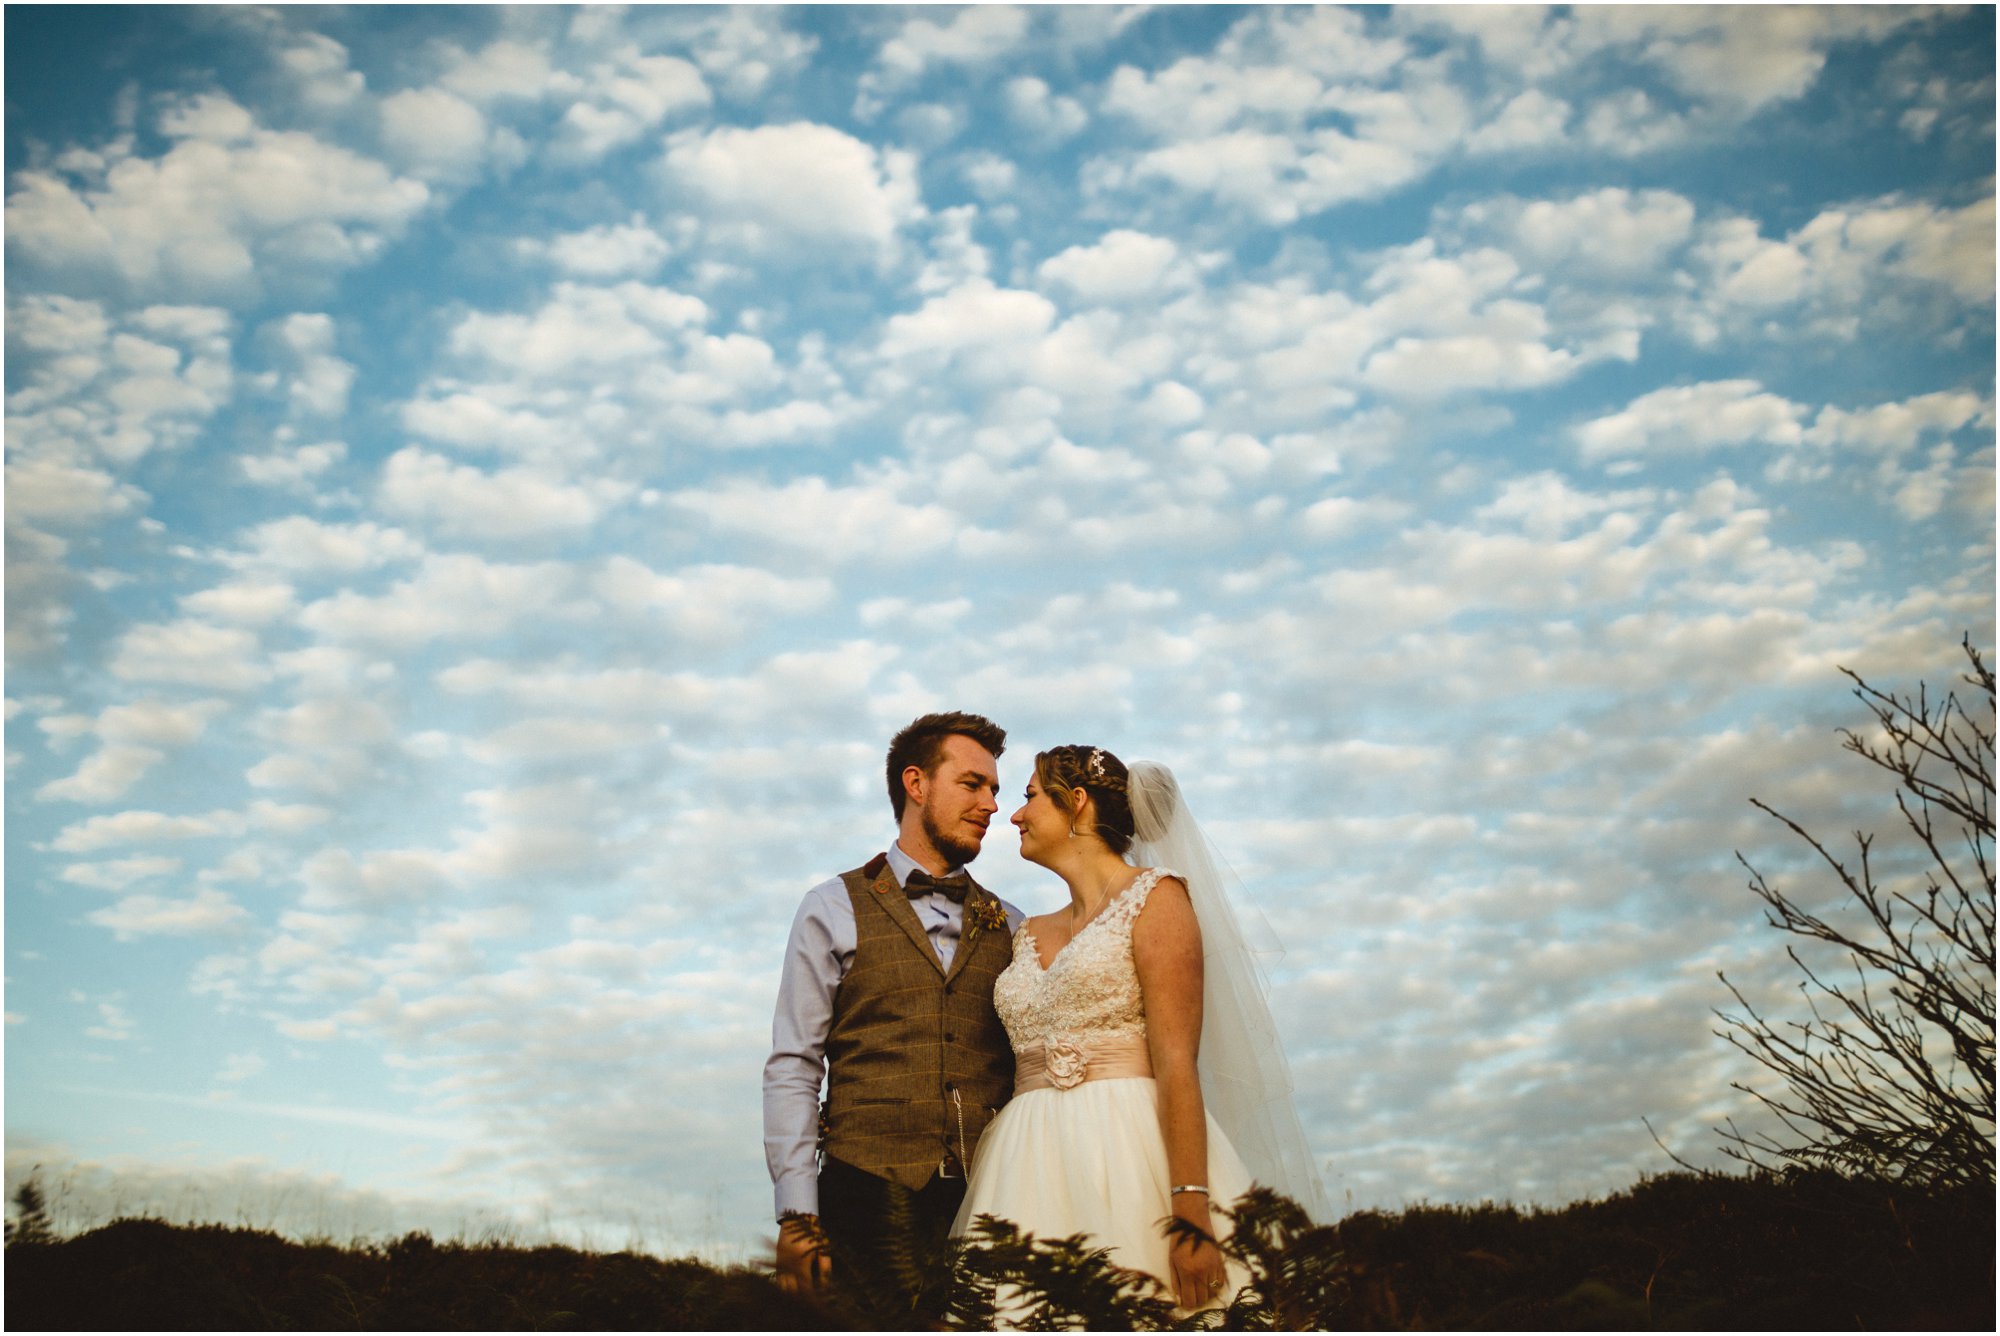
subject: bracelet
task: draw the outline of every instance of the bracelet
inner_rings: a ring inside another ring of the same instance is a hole
[[[1177,1195],[1183,1193],[1198,1193],[1204,1196],[1209,1196],[1209,1190],[1206,1186],[1193,1184],[1175,1185],[1170,1190],[1170,1195]]]

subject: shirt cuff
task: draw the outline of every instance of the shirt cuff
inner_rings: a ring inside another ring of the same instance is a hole
[[[791,1176],[776,1183],[774,1189],[776,1215],[781,1216],[789,1211],[817,1215],[819,1210],[817,1176]]]

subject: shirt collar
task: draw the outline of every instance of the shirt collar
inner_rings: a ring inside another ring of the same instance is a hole
[[[920,864],[900,847],[900,843],[892,842],[887,852],[887,863],[896,877],[899,888],[906,883],[911,873],[919,868]],[[951,875],[965,870],[963,865],[947,868],[945,875]]]

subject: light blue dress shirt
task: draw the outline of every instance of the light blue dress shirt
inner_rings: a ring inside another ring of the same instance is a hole
[[[808,890],[795,918],[785,954],[773,1024],[772,1050],[763,1072],[765,1149],[777,1211],[818,1212],[818,1112],[826,1072],[825,1049],[835,992],[852,962],[858,942],[853,906],[844,883],[836,876]],[[945,969],[949,970],[961,934],[963,906],[935,891],[909,901]],[[896,844],[890,844],[886,860],[900,887],[919,865]],[[1025,915],[1002,900],[1010,935],[1019,927]]]

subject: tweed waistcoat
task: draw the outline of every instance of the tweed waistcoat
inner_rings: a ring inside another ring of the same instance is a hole
[[[829,1062],[826,1154],[913,1190],[928,1182],[948,1153],[967,1166],[981,1134],[1011,1093],[1014,1064],[1010,1043],[991,1003],[994,981],[1013,956],[998,899],[975,884],[966,897],[961,935],[949,971],[942,966],[926,932],[883,855],[841,877],[855,909],[856,952],[835,994],[825,1051]]]

